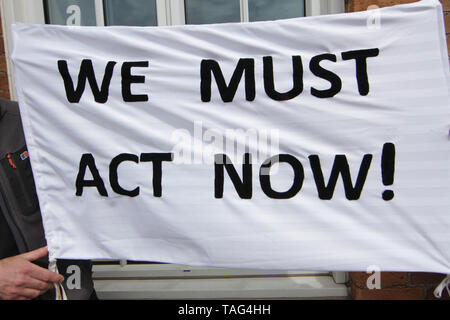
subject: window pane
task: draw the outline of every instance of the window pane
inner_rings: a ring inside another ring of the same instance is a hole
[[[54,24],[67,25],[76,25],[91,26],[96,25],[95,6],[94,1],[90,0],[47,0],[43,2],[45,5],[46,23]]]
[[[185,0],[186,22],[188,24],[204,24],[213,23],[236,22],[240,22],[240,0]]]
[[[155,0],[104,0],[105,21],[105,25],[115,25],[138,26],[157,26],[156,4]]]
[[[249,21],[258,21],[269,20],[284,19],[288,18],[301,17],[305,15],[305,0],[285,0],[281,1],[265,0],[248,0],[249,12]]]

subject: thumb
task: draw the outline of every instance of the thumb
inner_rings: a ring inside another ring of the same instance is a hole
[[[20,255],[19,256],[29,261],[33,261],[43,257],[47,256],[48,252],[47,246],[36,249],[32,251],[28,252]]]

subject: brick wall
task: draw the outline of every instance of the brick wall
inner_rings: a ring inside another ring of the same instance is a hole
[[[0,21],[0,97],[7,98],[5,99],[10,99],[9,88],[8,77],[7,72],[6,61],[4,43],[2,27],[1,20]]]
[[[351,298],[359,300],[368,300],[381,299],[385,300],[398,299],[415,299],[419,300],[428,299],[434,299],[433,292],[435,288],[445,277],[446,275],[429,273],[386,272],[381,272],[381,289],[368,289],[366,283],[371,274],[360,272],[351,272],[349,275],[349,284],[351,291]],[[366,10],[371,5],[377,5],[381,7],[414,2],[418,0],[345,0],[346,11],[350,12]],[[447,42],[449,45],[450,33],[450,0],[440,0],[443,6],[447,37]],[[449,294],[445,291],[443,295],[443,299],[450,299]]]
[[[436,299],[432,293],[437,286],[445,277],[445,275],[432,273],[391,272],[381,272],[381,289],[368,289],[366,284],[370,274],[362,272],[349,272],[349,283],[352,299],[359,300],[421,300]],[[450,300],[448,293],[444,289],[443,299]]]

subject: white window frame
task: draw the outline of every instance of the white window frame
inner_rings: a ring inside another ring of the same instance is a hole
[[[99,293],[100,297],[111,298],[168,298],[174,299],[193,298],[248,298],[267,297],[271,298],[282,297],[345,297],[347,292],[344,284],[347,282],[347,272],[339,272],[270,271],[210,268],[197,268],[186,266],[164,264],[150,265],[152,264],[130,265],[123,260],[117,265],[106,265],[95,266],[93,277],[97,277],[97,285],[104,291]],[[16,22],[44,24],[45,20],[43,0],[0,0],[3,34],[5,41],[5,50],[11,99],[16,101],[16,95],[14,90],[10,52],[11,45],[10,28],[11,23]],[[185,24],[185,15],[184,0],[156,0],[156,5],[158,26],[179,25]],[[345,12],[345,5],[344,0],[305,0],[305,16],[312,16]],[[105,26],[103,0],[95,0],[96,22],[98,26]],[[249,22],[248,5],[248,0],[240,0],[241,22]],[[136,284],[132,281],[139,281],[146,284],[144,289],[136,289]],[[236,289],[235,279],[243,284],[241,289]],[[187,280],[191,290],[181,289]],[[175,287],[181,290],[169,291]],[[294,287],[285,287],[295,283]],[[230,281],[218,281],[226,279]],[[206,288],[212,288],[209,292]],[[251,289],[252,287],[261,289]]]

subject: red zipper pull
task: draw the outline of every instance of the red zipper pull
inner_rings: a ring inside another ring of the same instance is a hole
[[[7,154],[7,157],[10,165],[15,169],[17,168],[13,161],[12,160],[11,155],[9,154]]]

